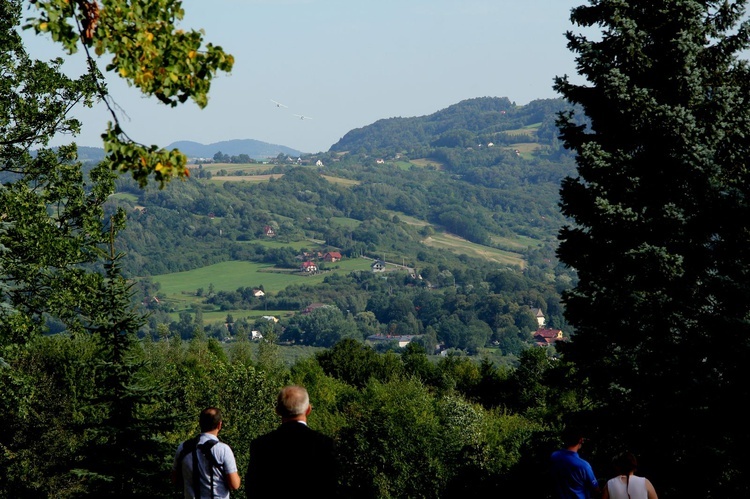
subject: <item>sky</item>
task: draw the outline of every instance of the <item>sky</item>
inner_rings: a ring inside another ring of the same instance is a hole
[[[187,140],[207,144],[236,139],[252,139],[288,147],[307,153],[325,152],[348,132],[386,118],[425,116],[467,99],[482,97],[505,97],[521,106],[534,100],[560,97],[552,88],[554,76],[568,75],[576,82],[574,55],[566,47],[565,31],[579,32],[570,22],[570,10],[586,0],[183,0],[185,17],[179,28],[205,30],[205,41],[218,45],[236,58],[232,73],[220,73],[211,86],[208,107],[201,109],[190,101],[174,109],[146,97],[111,73],[107,73],[108,90],[121,110],[119,119],[128,136],[141,143],[165,147],[176,141]],[[101,147],[101,135],[109,118],[102,103],[94,110],[76,110],[84,130],[75,140],[81,146]],[[84,66],[83,52],[67,56],[47,38],[24,33],[30,55],[40,59],[63,56],[71,75]],[[273,100],[286,106],[277,108]]]

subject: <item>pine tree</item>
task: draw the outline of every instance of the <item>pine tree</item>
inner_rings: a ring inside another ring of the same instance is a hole
[[[137,340],[137,332],[146,319],[132,307],[132,284],[123,277],[119,262],[124,254],[114,251],[115,233],[124,226],[125,214],[120,210],[110,218],[110,239],[108,253],[104,255],[105,271],[99,283],[100,291],[82,313],[86,318],[86,328],[96,338],[99,345],[99,365],[95,396],[80,409],[85,416],[82,437],[87,443],[82,452],[81,466],[73,472],[85,477],[88,483],[87,495],[91,497],[156,497],[165,489],[164,456],[169,456],[173,450],[167,445],[163,436],[166,431],[173,430],[176,420],[163,402],[167,387],[160,387],[157,381],[144,376],[144,363]]]
[[[578,383],[591,397],[589,425],[598,433],[601,451],[625,446],[638,453],[661,495],[688,497],[747,497],[750,485],[745,459],[749,441],[737,404],[747,399],[750,374],[750,288],[748,151],[750,147],[750,73],[740,54],[750,46],[744,1],[655,0],[651,1],[592,0],[572,10],[571,19],[576,26],[602,31],[594,37],[568,32],[568,46],[576,55],[578,71],[590,84],[574,84],[566,77],[556,78],[555,89],[573,104],[582,106],[588,125],[571,113],[561,115],[558,124],[565,146],[577,154],[578,176],[563,180],[561,210],[573,223],[560,232],[559,259],[579,272],[576,287],[565,295],[566,317],[577,329],[571,343],[559,347],[565,359],[575,363]]]

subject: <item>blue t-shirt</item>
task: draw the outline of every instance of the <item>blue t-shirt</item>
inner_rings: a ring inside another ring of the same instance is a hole
[[[551,471],[555,486],[556,497],[562,499],[588,499],[592,497],[592,493],[598,488],[598,483],[591,467],[589,463],[580,457],[577,452],[571,451],[566,449],[562,449],[552,453],[551,458]]]
[[[211,447],[211,452],[219,465],[220,469],[211,466],[206,461],[202,451],[197,453],[200,473],[201,497],[213,497],[219,499],[229,499],[230,492],[226,485],[224,476],[238,471],[234,455],[230,447],[222,441]],[[173,469],[177,469],[178,465],[182,467],[184,494],[185,499],[195,498],[192,485],[193,469],[193,461],[190,455],[186,456],[180,464],[178,460],[184,442],[178,446],[173,465]],[[202,433],[198,444],[202,444],[208,440],[219,440],[213,434]],[[211,475],[213,475],[213,496],[211,489]]]

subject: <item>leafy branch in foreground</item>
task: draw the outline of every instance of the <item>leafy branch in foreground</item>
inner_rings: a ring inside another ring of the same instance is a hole
[[[181,178],[189,176],[184,155],[177,150],[167,151],[156,146],[146,146],[131,140],[121,127],[91,50],[98,56],[112,56],[105,70],[115,73],[145,94],[153,96],[172,108],[191,99],[202,109],[207,105],[211,81],[218,71],[230,72],[235,59],[221,48],[210,43],[203,45],[203,32],[178,29],[176,24],[185,17],[181,0],[105,0],[101,2],[80,0],[31,0],[31,4],[37,9],[38,15],[27,18],[26,29],[32,29],[38,34],[45,33],[65,48],[69,54],[77,53],[80,41],[86,54],[90,74],[96,77],[98,95],[107,106],[113,120],[102,137],[108,155],[107,160],[112,169],[131,173],[141,186],[146,185],[149,174],[153,174],[161,187],[174,176]]]

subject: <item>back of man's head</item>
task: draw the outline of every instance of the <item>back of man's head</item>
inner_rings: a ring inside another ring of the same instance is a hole
[[[576,445],[581,442],[584,438],[584,433],[579,427],[571,426],[566,426],[561,435],[562,442],[564,447],[572,447]]]
[[[307,390],[303,387],[295,385],[283,387],[277,398],[276,411],[282,418],[295,418],[306,414],[309,406],[309,396]]]
[[[221,412],[218,408],[214,407],[210,407],[203,410],[200,414],[199,421],[201,432],[208,432],[216,429],[222,421],[222,417]]]

